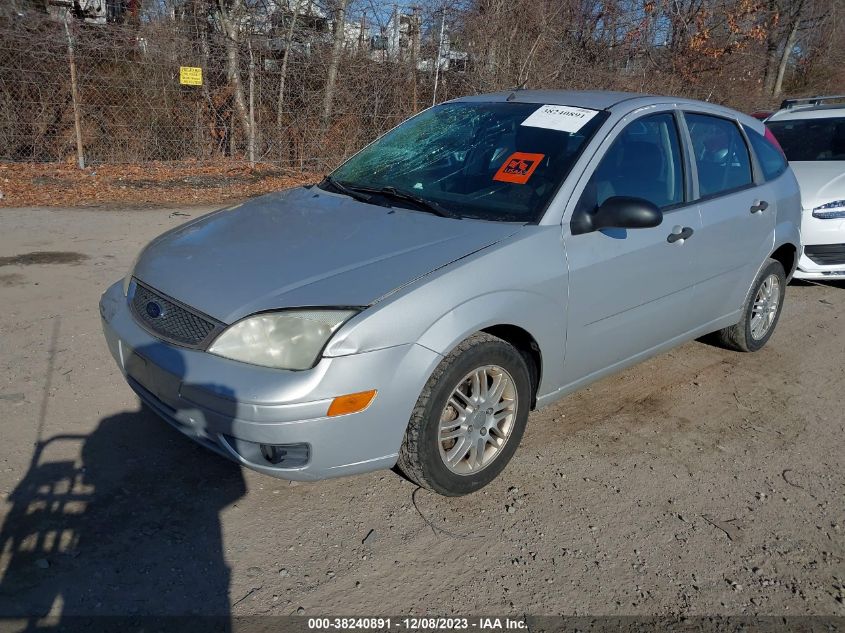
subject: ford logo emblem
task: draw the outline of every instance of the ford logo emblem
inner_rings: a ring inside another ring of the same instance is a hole
[[[163,307],[158,303],[154,301],[150,301],[145,305],[145,310],[147,314],[150,318],[155,319],[159,318],[163,315],[164,311]]]

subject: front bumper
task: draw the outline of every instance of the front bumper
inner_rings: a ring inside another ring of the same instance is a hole
[[[799,262],[793,277],[797,279],[818,280],[826,280],[830,281],[845,280],[845,265],[819,265],[802,255]]]
[[[100,303],[103,330],[110,350],[130,386],[148,406],[179,431],[216,452],[254,470],[283,479],[314,480],[392,467],[395,463],[408,420],[425,383],[442,356],[414,343],[346,356],[321,359],[315,367],[306,371],[287,371],[254,366],[164,342],[140,326],[131,313],[120,282],[105,291]],[[371,404],[361,412],[329,418],[326,414],[333,397],[374,389],[379,391]],[[260,445],[290,448],[290,459],[272,463]]]
[[[812,210],[804,209],[802,214],[801,237],[803,247],[845,243],[845,219],[820,219],[812,216]],[[832,280],[845,279],[845,264],[820,264],[809,257],[802,251],[794,277],[800,279]]]

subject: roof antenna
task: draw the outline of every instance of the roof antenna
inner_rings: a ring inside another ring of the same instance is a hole
[[[516,97],[516,92],[519,91],[525,90],[526,85],[528,81],[527,77],[524,81],[514,88],[512,88],[511,94],[507,97],[506,101],[513,101]]]

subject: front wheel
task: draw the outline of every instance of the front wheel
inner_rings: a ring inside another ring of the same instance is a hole
[[[752,352],[760,349],[766,344],[773,333],[780,316],[787,282],[782,264],[775,260],[769,259],[758,275],[744,306],[740,322],[733,326],[720,330],[717,334],[721,343],[727,347],[740,351]]]
[[[480,332],[467,339],[441,361],[424,388],[410,419],[397,464],[407,477],[422,486],[448,496],[457,496],[476,491],[491,482],[505,467],[513,455],[525,430],[531,401],[531,385],[526,361],[516,349],[501,339]]]

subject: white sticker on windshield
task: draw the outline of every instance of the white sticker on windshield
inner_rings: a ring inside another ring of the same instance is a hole
[[[577,107],[554,105],[543,105],[523,121],[521,125],[556,130],[571,133],[577,132],[596,115],[599,111]]]

